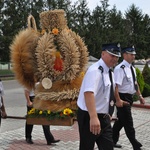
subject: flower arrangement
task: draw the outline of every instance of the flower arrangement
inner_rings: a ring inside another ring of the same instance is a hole
[[[45,110],[41,111],[43,110],[39,110],[37,109],[33,108],[27,112],[27,117],[33,118],[37,118],[44,117],[48,119],[46,120],[52,120],[56,118],[61,119],[69,117],[75,117],[76,115],[76,111],[74,111],[69,108],[65,108],[64,110],[56,112],[52,112],[49,110]]]

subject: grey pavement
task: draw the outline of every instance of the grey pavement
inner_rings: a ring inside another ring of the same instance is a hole
[[[39,150],[78,150],[79,145],[79,141],[78,128],[77,122],[75,122],[73,126],[51,126],[51,131],[56,139],[60,139],[61,140],[58,144],[54,145],[49,145],[51,146],[46,145],[46,142],[41,125],[34,125],[32,136],[33,138],[34,144],[30,145],[25,142],[24,131],[25,120],[23,119],[12,119],[8,118],[6,119],[2,119],[1,129],[0,134],[0,150],[32,150],[30,149]],[[4,86],[5,90],[5,105],[7,113],[7,115],[12,116],[22,116],[22,117],[26,115],[26,105],[25,98],[23,92],[23,87],[22,87],[18,84],[16,80],[13,80],[9,81],[3,81]],[[134,120],[134,125],[136,132],[136,137],[143,145],[142,150],[150,150],[150,109],[141,108],[136,107],[132,107],[132,111]],[[122,145],[122,148],[119,150],[132,150],[132,147],[125,133],[123,128],[120,133],[120,139],[118,143]],[[150,99],[148,96],[146,99],[146,104],[150,105]],[[97,146],[95,144],[95,150],[98,150]]]

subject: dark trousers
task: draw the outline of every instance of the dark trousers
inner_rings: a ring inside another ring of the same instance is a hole
[[[98,114],[99,119],[101,124],[101,128],[102,128],[100,135],[94,135],[94,134],[90,132],[90,122],[89,124],[90,119],[89,115],[87,111],[84,111],[79,108],[78,111],[77,116],[79,129],[80,143],[79,150],[93,150],[94,148],[95,142],[97,145],[99,150],[113,150],[112,130],[110,122],[110,117],[108,115],[104,117],[104,115],[100,114]]]
[[[135,130],[133,124],[133,120],[131,110],[131,105],[127,106],[121,107],[117,107],[117,114],[118,120],[116,121],[115,122],[113,126],[113,139],[114,143],[117,143],[119,139],[119,133],[122,128],[123,126],[125,131],[125,132],[127,136],[133,147],[133,149],[137,150],[141,147],[141,143],[138,142],[135,137]],[[120,98],[125,101],[128,101],[129,103],[129,95],[124,94],[120,94]],[[129,104],[132,104],[132,96],[130,97],[130,101],[131,103]]]
[[[50,131],[50,126],[48,125],[42,125],[45,137],[47,142],[50,142],[54,140],[54,138],[51,132]],[[26,121],[25,130],[25,136],[26,138],[30,138],[31,140],[32,136],[31,133],[32,135],[33,125],[26,124],[28,123]],[[33,107],[28,107],[27,105],[27,111],[31,110],[32,108]],[[30,100],[33,101],[34,97],[30,97]]]

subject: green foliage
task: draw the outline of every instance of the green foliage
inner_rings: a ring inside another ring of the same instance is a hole
[[[62,118],[71,117],[75,117],[76,115],[76,111],[72,111],[71,109],[67,108],[62,111],[54,112],[49,111],[51,110],[45,110],[41,111],[43,110],[39,110],[37,109],[33,108],[27,112],[27,117],[32,118],[36,118],[34,117],[38,118],[43,117],[47,118],[47,120],[51,120],[57,118]]]
[[[150,69],[148,65],[148,63],[146,63],[143,69],[142,74],[144,78],[144,82],[148,84],[149,86],[150,84]]]
[[[12,75],[14,73],[10,70],[0,70],[0,75]]]
[[[144,97],[149,96],[150,96],[150,69],[148,65],[148,63],[146,63],[143,69],[142,74],[144,78],[145,84],[144,89],[142,93],[142,94]]]
[[[144,89],[142,95],[144,96],[142,97],[146,97],[150,96],[150,85],[146,83],[145,84]]]
[[[145,83],[144,80],[143,76],[141,72],[138,68],[136,68],[137,80],[141,93],[143,92]]]
[[[144,89],[145,84],[143,76],[141,72],[137,67],[136,70],[137,80],[141,93],[142,93]],[[135,94],[133,98],[134,101],[136,101],[140,98]]]

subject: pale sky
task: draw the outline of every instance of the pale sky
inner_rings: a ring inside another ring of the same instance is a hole
[[[142,13],[144,14],[148,14],[150,17],[150,0],[109,0],[108,4],[110,5],[109,9],[112,9],[114,4],[115,5],[116,5],[117,10],[120,10],[124,15],[124,13],[129,7],[130,6],[134,3],[136,7],[138,7],[141,11],[142,9]],[[100,0],[87,0],[88,4],[88,6],[92,11],[97,5],[101,6],[101,4]],[[72,0],[72,2],[78,1],[76,0]]]

